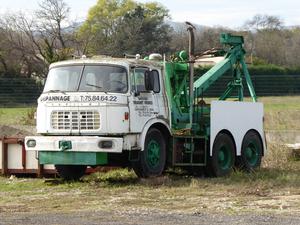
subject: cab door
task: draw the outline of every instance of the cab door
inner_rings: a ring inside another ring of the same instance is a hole
[[[151,70],[147,67],[136,67],[131,70],[131,90],[132,94],[129,100],[130,116],[130,131],[135,133],[136,132],[141,132],[145,124],[152,118],[156,118],[159,113],[159,107],[157,103],[157,99],[155,96],[156,93],[153,91],[147,91],[145,85],[145,73]]]

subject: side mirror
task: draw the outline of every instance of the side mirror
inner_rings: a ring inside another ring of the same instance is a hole
[[[154,77],[151,71],[147,70],[147,72],[146,70],[144,75],[145,83],[145,87],[146,91],[153,91],[154,89]]]

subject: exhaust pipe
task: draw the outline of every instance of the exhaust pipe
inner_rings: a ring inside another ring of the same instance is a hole
[[[189,66],[190,70],[189,79],[189,92],[190,100],[189,105],[190,103],[189,117],[190,127],[192,130],[193,119],[193,115],[194,89],[194,66],[195,58],[194,54],[195,50],[195,45],[194,30],[196,29],[190,22],[186,22],[187,26],[188,26],[187,30],[189,33]]]

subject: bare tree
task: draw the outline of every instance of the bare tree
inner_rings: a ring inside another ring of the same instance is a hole
[[[245,32],[246,42],[246,46],[248,53],[250,53],[251,57],[254,56],[259,58],[268,63],[274,64],[285,65],[289,65],[286,56],[286,49],[287,47],[285,41],[287,30],[284,26],[283,22],[278,16],[262,15],[259,14],[254,16],[251,20],[246,21],[244,25],[244,29],[248,31]]]
[[[10,73],[14,73],[23,74],[30,77],[32,73],[38,74],[44,63],[44,61],[41,56],[37,52],[35,44],[34,46],[35,39],[29,38],[33,36],[29,35],[32,31],[32,23],[27,19],[21,13],[17,15],[8,14],[2,17],[0,21],[0,26],[2,30],[2,35],[1,44],[0,48],[2,53],[1,56],[2,65],[6,59],[7,65],[6,70],[9,70]],[[34,68],[40,68],[37,70]]]
[[[256,14],[252,19],[245,22],[244,27],[248,29],[249,30],[262,30],[266,29],[273,30],[278,30],[283,28],[283,22],[279,17],[270,15],[266,15]]]
[[[8,42],[11,49],[17,54],[20,61],[21,72],[25,72],[28,77],[33,73],[37,75],[45,74],[50,63],[68,58],[72,53],[73,50],[71,46],[73,40],[75,39],[73,30],[66,32],[64,30],[68,25],[68,17],[70,9],[63,0],[43,0],[39,5],[40,7],[32,17],[26,16],[22,13],[8,14],[3,17],[0,22],[0,26]],[[0,62],[5,69],[5,62],[1,53],[0,58]]]
[[[56,38],[59,42],[62,48],[66,48],[66,43],[65,36],[63,33],[63,26],[66,25],[69,15],[70,9],[66,3],[62,0],[43,0],[39,5],[40,8],[36,13],[38,20],[38,29],[43,36],[48,35],[49,35],[55,40]]]

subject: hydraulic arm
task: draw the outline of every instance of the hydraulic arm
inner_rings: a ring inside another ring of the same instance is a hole
[[[190,36],[189,51],[188,55],[185,51],[178,52],[174,57],[171,62],[165,62],[166,74],[166,84],[168,96],[171,104],[171,109],[172,125],[175,130],[184,128],[192,130],[197,118],[201,118],[205,110],[201,105],[198,105],[199,99],[208,88],[217,80],[226,74],[231,73],[232,79],[228,84],[223,94],[219,98],[219,100],[225,100],[228,98],[235,98],[243,102],[243,77],[246,83],[253,102],[256,102],[256,96],[248,70],[244,59],[245,51],[243,47],[244,41],[243,36],[236,36],[229,34],[221,34],[220,42],[227,48],[227,52],[223,60],[211,68],[211,69],[194,81],[194,39],[193,28],[190,24],[188,28]]]
[[[201,96],[205,90],[207,90],[213,83],[227,72],[227,71],[232,70],[233,80],[229,83],[227,88],[223,95],[220,98],[220,100],[224,100],[231,96],[232,91],[236,89],[238,92],[238,97],[241,102],[243,99],[243,92],[242,75],[244,75],[249,91],[253,101],[256,102],[256,96],[248,70],[244,60],[245,51],[243,47],[244,40],[242,36],[234,36],[230,34],[221,34],[221,43],[229,47],[229,49],[226,55],[224,60],[217,64],[213,67],[207,72],[194,82],[194,87],[196,90],[197,97]]]

